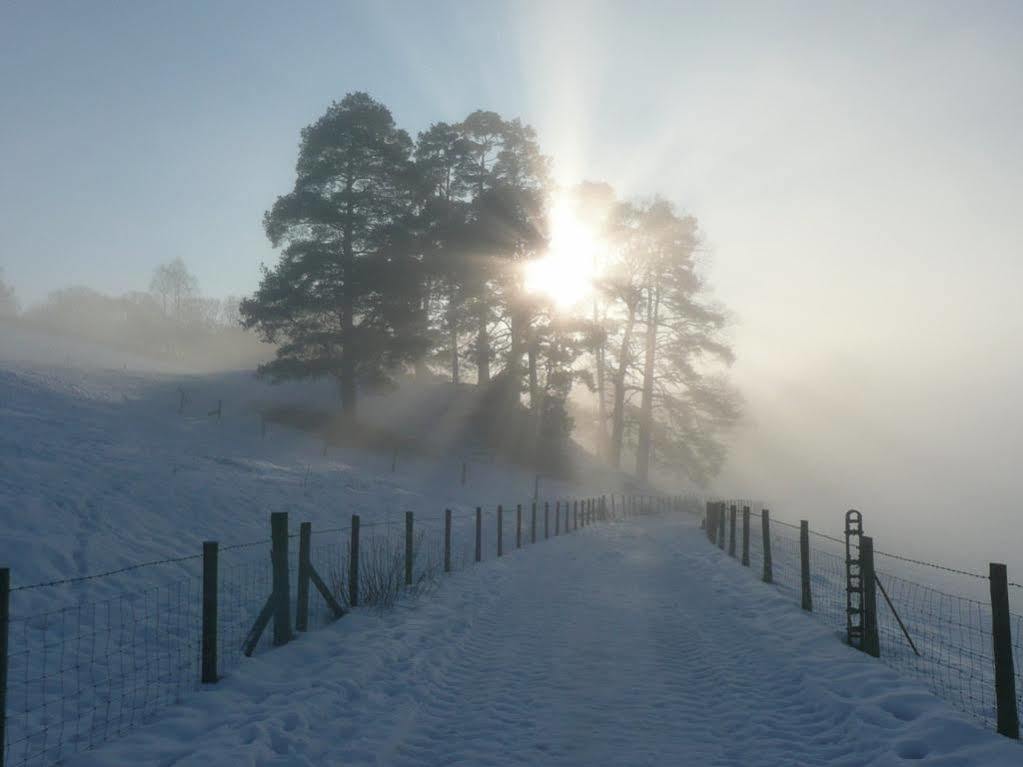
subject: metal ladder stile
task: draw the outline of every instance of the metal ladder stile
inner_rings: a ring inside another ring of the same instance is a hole
[[[846,568],[847,582],[847,640],[850,645],[861,648],[864,636],[864,590],[860,554],[860,541],[863,531],[861,512],[855,510],[850,510],[846,513],[845,522]]]

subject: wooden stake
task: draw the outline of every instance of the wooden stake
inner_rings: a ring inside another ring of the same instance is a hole
[[[202,645],[201,654],[202,662],[201,683],[214,683],[218,681],[217,660],[218,585],[218,543],[214,541],[203,542],[202,609]]]
[[[354,513],[351,518],[350,537],[349,578],[349,603],[351,607],[357,607],[359,602],[359,581],[360,567],[359,563],[360,551],[360,516]]]
[[[992,611],[992,628],[995,681],[995,693],[997,708],[997,730],[1000,734],[1015,739],[1019,739],[1019,719],[1015,686],[1015,675],[1011,631],[1011,621],[1008,590],[1007,567],[1003,564],[990,563],[989,568]]]
[[[290,618],[290,581],[288,563],[288,512],[272,512],[271,516],[273,587],[272,597],[273,603],[274,632],[273,645],[280,646],[288,643],[292,637]]]
[[[800,525],[800,551],[801,573],[801,605],[803,610],[812,611],[812,595],[810,579],[810,556],[808,522],[807,520],[801,520]]]

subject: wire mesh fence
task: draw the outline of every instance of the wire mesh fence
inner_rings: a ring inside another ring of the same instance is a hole
[[[972,597],[957,595],[880,568],[875,571],[877,587],[877,628],[881,660],[897,671],[920,680],[929,690],[956,708],[995,730],[998,720],[991,604]],[[813,613],[845,637],[848,623],[846,541],[814,531],[808,531],[809,581]],[[774,586],[787,598],[800,602],[802,594],[800,526],[770,515],[770,545]],[[762,531],[762,503],[746,500],[713,501],[711,506],[724,509],[725,540],[731,536],[731,507],[736,506],[737,556],[743,549],[743,508],[750,508],[749,542],[749,567],[758,575],[762,572],[765,550]],[[1023,616],[1012,612],[1011,619],[1017,710],[1023,707]],[[884,552],[875,552],[885,564],[907,563],[941,570],[946,582],[949,577],[987,580],[986,576]],[[705,524],[716,545],[721,536],[715,511],[709,513]],[[850,558],[859,556],[853,539]],[[975,583],[971,582],[966,590],[975,593]]]
[[[7,624],[6,697],[1,716],[0,767],[47,766],[126,734],[201,684],[203,660],[204,600],[202,554],[121,568],[102,574],[10,589],[11,609]],[[429,588],[445,569],[445,513],[428,513],[414,516],[410,587],[406,573],[406,531],[404,519],[392,518],[362,523],[359,531],[358,606],[385,607]],[[218,673],[232,672],[243,662],[245,644],[274,590],[272,542],[268,539],[220,547],[217,560],[215,641]],[[543,499],[522,504],[502,504],[499,516],[493,504],[480,511],[480,561],[497,557],[499,528],[502,555],[583,526],[583,509],[589,509],[591,523],[610,507],[595,500]],[[343,610],[351,609],[351,526],[311,532],[308,563]],[[448,558],[452,572],[465,569],[476,563],[477,517],[475,509],[452,512]],[[300,575],[300,534],[292,531],[286,541],[290,605],[295,609]],[[308,630],[322,627],[338,618],[334,608],[314,591],[309,597]],[[259,654],[274,645],[274,631],[264,630],[251,650]],[[621,499],[615,504],[619,518],[643,505],[636,499]],[[167,580],[151,587],[131,589],[133,578],[146,583]],[[41,604],[59,607],[39,610]]]

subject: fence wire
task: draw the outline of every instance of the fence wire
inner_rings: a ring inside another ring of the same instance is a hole
[[[202,644],[202,556],[196,555],[129,566],[103,573],[11,588],[12,609],[8,624],[6,731],[3,764],[7,767],[46,767],[121,736],[144,723],[200,685]],[[444,512],[414,516],[412,588],[405,586],[405,519],[397,517],[360,524],[359,606],[384,607],[430,588],[444,568]],[[230,673],[242,663],[244,643],[273,589],[270,539],[219,547],[217,583],[217,650],[219,674]],[[349,610],[350,526],[311,531],[310,563],[336,601]],[[475,564],[476,510],[462,509],[452,512],[450,559],[452,572]],[[572,499],[549,499],[545,535],[543,499],[536,502],[536,543],[573,529]],[[491,561],[497,556],[497,514],[493,504],[482,510],[482,561]],[[296,609],[300,542],[297,524],[288,538],[288,565],[292,620]],[[309,586],[309,630],[334,622],[335,613],[315,587]],[[505,556],[516,550],[517,504],[502,504],[502,543]],[[135,577],[145,569],[150,581],[164,577],[170,582],[149,588],[116,593],[128,573]],[[532,544],[532,502],[522,504],[521,548]],[[273,645],[273,623],[261,635],[253,651],[260,654]],[[32,612],[32,605],[72,602],[63,607]],[[173,573],[153,569],[174,565]]]
[[[879,588],[877,595],[877,617],[882,661],[898,672],[917,679],[954,708],[995,729],[997,723],[991,605],[969,597],[957,595],[878,569],[875,576],[892,602],[891,607]],[[847,625],[845,540],[810,530],[810,577],[813,613],[845,638]],[[771,516],[770,523],[773,582],[782,594],[798,603],[801,599],[801,569],[799,525]],[[749,558],[751,571],[759,578],[763,570],[762,503],[746,500],[726,500],[725,505],[725,553],[731,532],[730,506],[736,505],[736,560],[741,559],[743,530],[742,509],[750,506]],[[1011,619],[1018,705],[1023,711],[1023,616],[1013,613]],[[974,573],[884,552],[875,552],[878,558],[911,563],[969,579],[988,578]],[[916,647],[915,652],[899,623],[899,617]]]

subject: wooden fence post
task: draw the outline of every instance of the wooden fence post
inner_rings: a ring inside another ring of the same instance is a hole
[[[725,550],[725,539],[727,530],[726,517],[725,515],[726,507],[724,502],[720,502],[719,507],[718,544],[721,550]]]
[[[610,497],[611,501],[610,508],[611,516],[614,517],[616,516],[616,512],[615,495],[613,492]]]
[[[350,537],[349,578],[349,603],[351,607],[357,607],[359,602],[359,579],[360,567],[359,563],[360,551],[360,516],[354,513],[351,518]]]
[[[217,665],[218,583],[218,543],[214,541],[203,542],[202,601],[202,645],[201,654],[202,662],[201,683],[216,683],[218,678]]]
[[[444,573],[451,572],[451,543],[452,521],[452,514],[451,509],[445,509],[444,522]]]
[[[1015,673],[1012,646],[1010,609],[1008,591],[1007,569],[1005,564],[990,563],[989,565],[995,683],[995,693],[997,709],[997,730],[999,734],[1015,739],[1019,739],[1019,719],[1015,686]]]
[[[503,509],[502,505],[497,505],[497,556],[501,557],[503,553]]]
[[[5,760],[6,738],[6,707],[8,664],[8,648],[10,603],[9,599],[10,591],[10,572],[8,568],[0,568],[0,765],[4,764]]]
[[[271,517],[272,550],[271,548],[273,575],[272,579],[274,603],[274,632],[273,645],[278,646],[286,644],[292,639],[290,620],[290,584],[288,562],[288,512],[272,512]]]
[[[803,610],[812,611],[812,596],[810,578],[810,557],[808,520],[800,520],[800,552],[801,574],[801,605]]]
[[[476,511],[475,538],[475,562],[479,563],[481,561],[482,547],[482,508],[477,506]]]
[[[742,550],[742,557],[741,564],[749,568],[750,562],[750,516],[751,512],[749,506],[743,506],[743,527]]]
[[[555,516],[555,520],[554,533],[557,537],[560,533],[560,517],[561,505],[560,501],[556,501]]]
[[[545,501],[544,506],[544,537],[545,539],[549,538],[549,502]]]
[[[517,504],[516,513],[516,549],[521,548],[522,528],[522,509],[521,504]]]
[[[413,571],[414,549],[413,543],[414,525],[414,516],[412,511],[406,511],[405,516],[405,582],[406,586],[411,586],[413,582]]]
[[[537,524],[537,501],[532,502],[531,513],[530,540],[531,544],[536,544]]]
[[[729,546],[728,554],[734,558],[736,554],[736,535],[737,509],[735,504],[730,505],[730,523]]]
[[[766,583],[773,583],[773,565],[772,561],[770,523],[769,510],[763,508],[761,512],[762,528],[763,562],[763,571],[762,580]]]
[[[296,616],[295,627],[297,631],[305,632],[308,628],[310,566],[311,523],[303,521],[300,525],[298,576]]]
[[[572,530],[578,529],[578,500],[574,499],[572,503]]]
[[[876,588],[876,575],[874,561],[873,538],[866,536],[861,536],[860,550],[861,572],[863,587],[863,629],[862,650],[873,657],[880,657],[880,650],[877,613]]]

